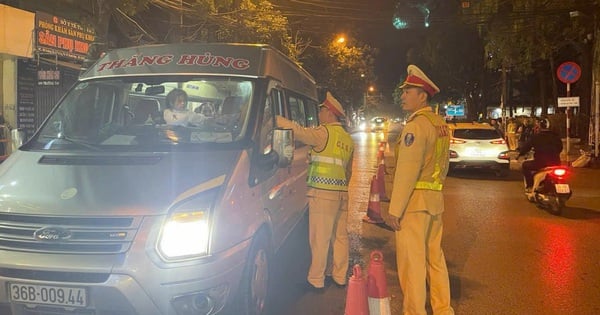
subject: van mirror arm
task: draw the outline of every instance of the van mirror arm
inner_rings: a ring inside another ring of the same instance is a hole
[[[268,153],[260,156],[257,163],[259,168],[263,171],[267,171],[273,169],[273,168],[278,162],[279,158],[278,154],[274,151],[271,151]]]

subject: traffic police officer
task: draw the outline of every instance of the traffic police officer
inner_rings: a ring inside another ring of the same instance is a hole
[[[386,223],[395,230],[398,275],[403,294],[403,315],[426,315],[426,283],[428,278],[430,289],[430,302],[434,315],[443,315],[454,314],[450,301],[449,277],[441,243],[443,226],[442,221],[442,214],[444,207],[442,188],[447,174],[449,162],[449,135],[447,125],[442,117],[434,113],[429,105],[429,99],[440,90],[418,67],[409,64],[407,78],[401,87],[403,91],[401,97],[403,109],[412,113],[408,119],[396,146],[396,156],[397,160],[389,209],[389,213],[386,217]]]
[[[320,106],[319,119],[321,126],[314,128],[304,128],[295,123],[277,115],[277,126],[293,130],[295,139],[311,146],[310,159],[307,181],[309,189],[307,194],[309,198],[309,241],[312,257],[310,268],[308,272],[307,280],[311,290],[322,292],[325,285],[325,276],[329,274],[338,286],[345,286],[349,260],[349,244],[347,227],[348,207],[348,185],[351,175],[353,151],[354,147],[352,139],[340,123],[339,118],[345,117],[343,107],[328,91],[326,98]],[[332,247],[332,261],[328,261],[330,246]]]

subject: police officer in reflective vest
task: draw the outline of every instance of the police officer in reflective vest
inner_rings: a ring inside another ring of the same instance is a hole
[[[311,146],[310,161],[307,178],[309,203],[309,237],[312,259],[307,278],[309,290],[321,293],[325,285],[325,277],[329,275],[338,286],[345,286],[349,260],[349,244],[347,228],[348,208],[348,185],[351,175],[354,145],[351,137],[345,130],[338,119],[345,116],[342,105],[328,92],[326,98],[320,106],[319,115],[320,126],[316,128],[304,128],[295,123],[280,116],[276,118],[278,127],[293,129],[295,139]],[[331,260],[328,261],[329,250],[332,250]]]
[[[401,97],[403,109],[412,113],[408,119],[396,146],[396,156],[397,160],[389,209],[389,214],[385,217],[386,223],[395,230],[398,275],[403,295],[403,315],[426,315],[426,283],[429,282],[430,292],[430,302],[434,315],[443,315],[454,314],[450,301],[449,275],[441,245],[443,227],[442,216],[444,205],[442,190],[449,166],[449,135],[447,125],[442,117],[434,113],[429,105],[429,99],[440,90],[418,67],[409,64],[407,78],[401,87],[403,91]]]

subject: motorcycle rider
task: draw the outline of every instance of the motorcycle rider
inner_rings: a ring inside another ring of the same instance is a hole
[[[552,166],[561,165],[560,154],[563,148],[562,141],[558,134],[549,129],[549,122],[546,118],[539,120],[539,132],[534,134],[523,146],[519,148],[519,156],[526,155],[533,147],[534,153],[534,159],[530,160],[524,161],[522,165],[522,172],[524,176],[526,184],[526,191],[529,192],[532,187],[534,174],[539,170],[548,166]]]

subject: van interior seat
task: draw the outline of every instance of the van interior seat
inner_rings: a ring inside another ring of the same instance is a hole
[[[138,101],[133,109],[134,116],[132,120],[132,124],[144,124],[149,118],[153,119],[160,111],[160,105],[158,100],[152,99],[143,99]]]
[[[243,100],[244,99],[240,96],[229,96],[224,99],[222,104],[221,107],[221,114],[224,115],[235,114],[240,113]]]

